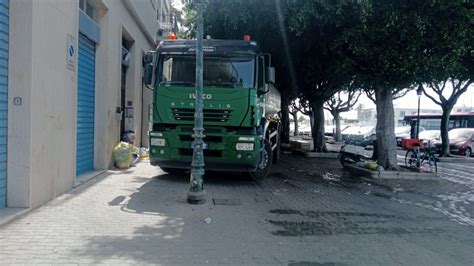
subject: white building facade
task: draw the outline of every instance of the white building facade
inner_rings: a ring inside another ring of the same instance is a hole
[[[357,110],[357,118],[360,124],[366,126],[375,126],[377,119],[377,115],[376,108],[368,108],[364,109]],[[403,120],[406,115],[415,115],[419,111],[415,108],[402,108],[394,107],[394,115],[395,127],[402,126],[404,125]],[[424,109],[420,109],[420,113],[430,113],[434,114],[443,112],[439,109],[426,109],[422,108]]]
[[[113,167],[112,152],[124,132],[133,130],[136,135],[135,145],[146,143],[148,123],[148,108],[153,94],[142,82],[143,72],[142,55],[148,51],[154,49],[157,41],[157,17],[163,10],[164,1],[169,6],[169,1],[157,0],[44,0],[40,1],[22,0],[0,0],[0,207],[35,207],[71,189],[79,180]]]

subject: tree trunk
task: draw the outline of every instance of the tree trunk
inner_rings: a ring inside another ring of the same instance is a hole
[[[324,118],[324,107],[323,109],[324,102],[320,102],[319,101],[311,103],[311,107],[313,114],[313,121],[311,130],[313,141],[314,147],[313,151],[318,152],[327,152],[327,149],[325,141]]]
[[[289,103],[285,100],[282,99],[281,104],[281,110],[282,130],[282,135],[281,137],[282,143],[290,143],[290,129],[289,124],[290,126],[289,115],[289,109],[288,107]]]
[[[294,136],[298,136],[299,135],[298,122],[297,117],[297,113],[292,113],[293,118],[294,122]]]
[[[342,141],[341,125],[340,116],[340,112],[335,111],[335,112],[332,113],[333,117],[335,121],[336,131],[334,137],[335,141],[339,142]]]
[[[399,170],[397,162],[397,156],[396,141],[394,129],[394,118],[393,97],[391,89],[381,88],[375,88],[376,101],[377,119],[376,131],[378,159],[378,164],[382,166],[387,170]]]
[[[440,157],[446,157],[450,156],[449,141],[448,130],[449,132],[449,126],[450,114],[453,108],[453,106],[448,105],[446,106],[442,106],[443,112],[441,119],[441,125],[440,129],[442,144],[441,148]]]

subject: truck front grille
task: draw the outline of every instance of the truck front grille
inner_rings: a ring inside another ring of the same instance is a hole
[[[206,143],[211,142],[219,143],[223,142],[223,137],[219,136],[207,136],[206,134],[206,138],[205,136],[204,140]],[[182,141],[194,141],[194,138],[190,135],[179,135],[179,139]]]
[[[204,156],[207,157],[222,157],[222,151],[220,150],[210,150],[204,149]],[[193,149],[189,149],[181,148],[179,150],[180,155],[187,156],[192,156],[193,154]]]
[[[226,122],[230,119],[232,111],[230,110],[209,109],[205,109],[203,110],[204,114],[204,121],[215,122]],[[176,121],[194,121],[194,117],[195,109],[193,108],[172,108],[172,110],[173,116]]]

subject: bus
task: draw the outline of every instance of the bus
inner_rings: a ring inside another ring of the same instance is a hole
[[[450,115],[449,126],[448,124],[449,130],[455,128],[474,128],[474,112],[468,113],[454,113]],[[422,113],[420,116],[420,128],[427,130],[440,130],[441,124],[441,120],[442,114],[431,114]],[[412,132],[414,132],[417,124],[418,115],[405,115],[404,120],[405,125],[408,125],[412,127]]]

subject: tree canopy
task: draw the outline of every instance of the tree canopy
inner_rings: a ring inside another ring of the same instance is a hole
[[[297,96],[301,95],[310,108],[309,113],[313,115],[313,136],[316,150],[324,150],[324,119],[323,104],[338,91],[348,87],[368,91],[377,104],[377,148],[380,154],[379,163],[386,168],[397,168],[394,126],[393,98],[403,96],[407,90],[423,84],[431,86],[450,80],[463,84],[473,80],[473,5],[471,1],[459,0],[321,0],[209,0],[205,13],[205,33],[219,39],[241,39],[244,34],[248,34],[261,45],[262,51],[270,53],[277,72],[277,84],[287,105]],[[193,8],[189,10],[185,23],[189,29],[188,36],[192,35]]]

